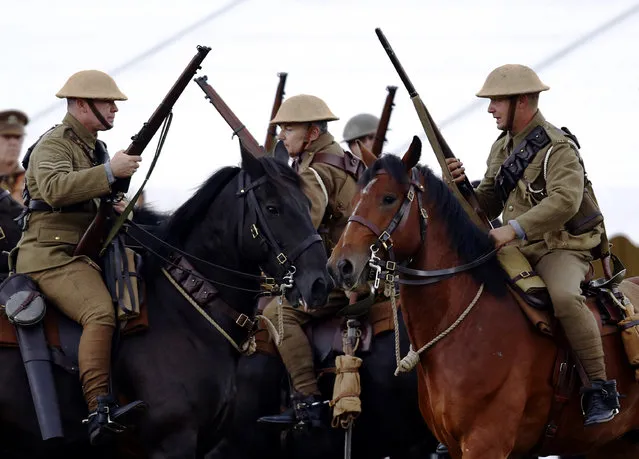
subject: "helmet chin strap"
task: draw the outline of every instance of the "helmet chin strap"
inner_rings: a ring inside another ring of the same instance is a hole
[[[507,118],[506,129],[507,132],[511,133],[509,143],[507,146],[508,151],[512,150],[513,144],[512,146],[514,134],[512,131],[514,122],[517,101],[519,96],[515,95],[510,97],[510,101]]]
[[[113,128],[113,125],[107,121],[97,109],[97,108],[94,103],[93,99],[86,99],[88,105],[94,115],[98,121],[102,124],[105,129],[105,130],[109,130]]]

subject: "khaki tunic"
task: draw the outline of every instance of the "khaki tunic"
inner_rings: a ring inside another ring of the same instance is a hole
[[[511,138],[510,134],[501,137],[493,144],[487,163],[487,171],[476,191],[476,195],[482,208],[491,220],[498,217],[503,212],[504,223],[515,219],[526,233],[526,240],[520,241],[520,248],[533,265],[546,254],[556,249],[583,251],[587,252],[599,245],[603,231],[603,224],[587,233],[576,236],[571,234],[565,229],[565,225],[577,212],[581,203],[584,187],[584,171],[578,159],[578,153],[567,137],[558,129],[546,121],[539,111],[522,132],[512,137],[512,146],[516,147],[537,125],[543,125],[551,141],[549,145],[537,153],[524,172],[516,187],[510,194],[505,204],[501,202],[494,188],[496,175],[509,154],[507,147]],[[545,189],[548,196],[542,199],[531,190]],[[544,179],[544,162],[551,147],[547,165],[547,177]]]
[[[18,164],[15,169],[10,173],[6,175],[0,177],[0,188],[1,188],[10,192],[13,199],[22,204],[23,202],[22,193],[24,188],[25,178],[25,172],[23,168]]]
[[[77,259],[90,260],[85,257],[73,256],[74,249],[96,214],[97,208],[94,199],[107,195],[111,190],[105,166],[99,164],[93,153],[96,143],[96,137],[71,115],[67,114],[62,123],[43,136],[32,153],[26,176],[26,184],[32,199],[43,200],[55,208],[63,207],[86,202],[86,211],[65,213],[40,211],[32,212],[29,217],[28,226],[19,243],[16,267],[16,272],[29,273],[66,265]]]
[[[312,162],[317,153],[326,153],[343,156],[344,152],[330,133],[324,133],[309,146],[296,160],[294,165],[300,177],[302,190],[309,199],[311,204],[310,210],[312,222],[322,235],[329,255],[345,227],[352,212],[352,200],[357,190],[356,180],[342,169],[326,164]],[[287,301],[283,302],[282,318],[284,325],[284,334],[279,350],[280,354],[289,373],[295,390],[306,395],[319,393],[313,362],[313,352],[302,326],[314,319],[329,316],[348,304],[348,299],[342,290],[336,289],[330,293],[328,303],[324,307],[307,312],[299,308],[293,308]],[[278,299],[267,305],[263,314],[274,323],[278,322]]]
[[[355,179],[346,172],[336,167],[326,164],[312,162],[316,153],[328,153],[343,157],[344,152],[330,133],[324,133],[309,146],[296,161],[297,170],[301,180],[302,190],[311,202],[311,218],[314,226],[327,234],[326,240],[328,255],[339,239],[345,227],[352,212],[352,200],[357,191],[357,184]]]

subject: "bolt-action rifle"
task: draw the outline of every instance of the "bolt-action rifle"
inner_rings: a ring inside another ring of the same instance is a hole
[[[279,81],[269,121],[274,119],[282,103],[285,94],[284,89],[286,84],[287,74],[286,72],[278,73]],[[276,126],[269,124],[266,138],[264,146],[264,149],[267,155],[272,155],[277,141],[277,133]]]
[[[132,137],[132,141],[125,153],[132,156],[141,155],[153,137],[170,114],[174,105],[183,92],[187,85],[198,70],[202,62],[210,50],[210,47],[198,46],[196,55],[194,56],[163,100],[137,134]],[[126,179],[117,179],[112,186],[112,194],[106,198],[102,198],[96,216],[85,232],[75,250],[73,255],[85,255],[98,262],[101,246],[107,234],[114,215],[113,206],[116,197],[127,192],[130,185],[130,178]]]
[[[206,95],[206,98],[216,109],[231,128],[235,136],[236,134],[245,148],[254,156],[259,158],[265,155],[265,149],[258,144],[256,140],[241,121],[237,117],[220,96],[207,81],[207,76],[202,76],[194,79]]]
[[[383,145],[386,139],[386,135],[394,102],[395,95],[397,88],[396,86],[387,86],[387,90],[388,92],[375,136],[371,152],[378,158],[382,153]]]
[[[442,170],[443,177],[466,212],[479,227],[490,227],[490,223],[479,205],[472,186],[467,176],[464,181],[458,184],[454,181],[446,163],[446,159],[455,157],[432,118],[425,105],[406,73],[388,41],[379,27],[375,31],[388,56],[405,86],[410,96],[427,137],[433,149]]]

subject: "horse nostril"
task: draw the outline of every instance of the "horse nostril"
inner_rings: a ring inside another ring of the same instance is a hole
[[[318,306],[322,305],[325,302],[328,291],[327,285],[324,279],[318,277],[313,283],[311,289],[311,294],[313,305]]]
[[[353,272],[353,266],[351,262],[347,259],[343,259],[338,262],[337,266],[338,270],[342,276],[350,276]]]

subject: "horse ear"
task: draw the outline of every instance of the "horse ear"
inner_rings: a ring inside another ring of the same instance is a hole
[[[361,153],[361,158],[365,164],[367,168],[372,166],[372,165],[377,159],[378,158],[359,141],[361,140],[356,140],[356,143]]]
[[[245,148],[240,140],[240,146],[242,161],[242,167],[251,177],[256,178],[261,176],[265,173],[262,165],[258,159],[250,152]]]
[[[414,136],[408,150],[404,155],[402,159],[407,171],[409,171],[418,164],[421,154],[421,148],[422,146],[421,141],[418,136]]]
[[[284,144],[281,140],[276,143],[274,150],[274,155],[275,159],[285,164],[288,164],[289,160],[289,155],[287,150]]]

